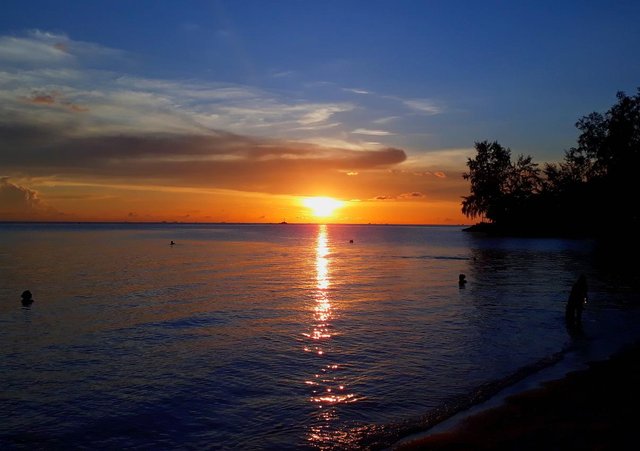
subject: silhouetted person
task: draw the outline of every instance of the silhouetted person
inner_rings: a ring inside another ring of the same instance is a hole
[[[23,306],[30,306],[34,301],[32,295],[32,293],[28,290],[24,290],[21,296],[22,299],[21,302]]]
[[[570,335],[582,335],[582,312],[587,301],[587,293],[588,289],[587,284],[586,277],[583,273],[574,284],[572,287],[566,307],[565,315],[566,325]]]
[[[465,287],[467,282],[466,277],[464,274],[460,274],[458,284],[459,284],[459,288],[463,288]]]

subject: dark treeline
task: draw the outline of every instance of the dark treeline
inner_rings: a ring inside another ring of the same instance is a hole
[[[483,222],[474,229],[510,235],[582,236],[599,238],[634,237],[640,224],[638,209],[640,198],[640,88],[635,96],[628,96],[622,92],[617,93],[617,102],[604,114],[594,112],[580,119],[575,125],[580,131],[576,146],[565,151],[564,160],[559,163],[544,163],[541,168],[530,156],[519,155],[515,161],[511,161],[511,150],[495,142],[475,142],[477,156],[467,161],[468,171],[462,176],[471,183],[469,196],[463,197],[462,212],[470,218],[480,218]]]

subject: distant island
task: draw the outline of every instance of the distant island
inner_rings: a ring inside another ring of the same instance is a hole
[[[470,182],[470,195],[463,196],[462,211],[470,219],[480,218],[479,223],[464,230],[498,235],[587,237],[613,242],[622,241],[625,246],[631,244],[636,249],[640,248],[636,232],[640,227],[638,203],[640,199],[640,181],[636,178],[640,169],[640,88],[635,96],[628,96],[623,92],[617,92],[617,102],[603,114],[595,112],[579,119],[575,126],[581,131],[576,146],[565,151],[564,160],[558,163],[544,163],[541,169],[531,156],[519,155],[515,162],[511,161],[511,150],[496,142],[483,141],[474,143],[477,155],[467,161],[468,171],[462,177]]]

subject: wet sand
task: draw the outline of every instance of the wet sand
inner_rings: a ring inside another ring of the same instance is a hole
[[[640,449],[640,427],[638,411],[640,404],[640,344],[635,344],[605,361],[591,364],[588,369],[571,373],[562,379],[545,383],[542,387],[508,397],[502,405],[467,418],[450,431],[434,434],[396,446],[394,450],[586,450],[621,450]]]

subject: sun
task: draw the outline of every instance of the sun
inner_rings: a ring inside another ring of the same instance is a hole
[[[323,218],[333,215],[334,210],[344,205],[344,202],[332,198],[326,197],[312,197],[310,198],[305,198],[302,202],[304,206],[310,208],[314,216]]]

